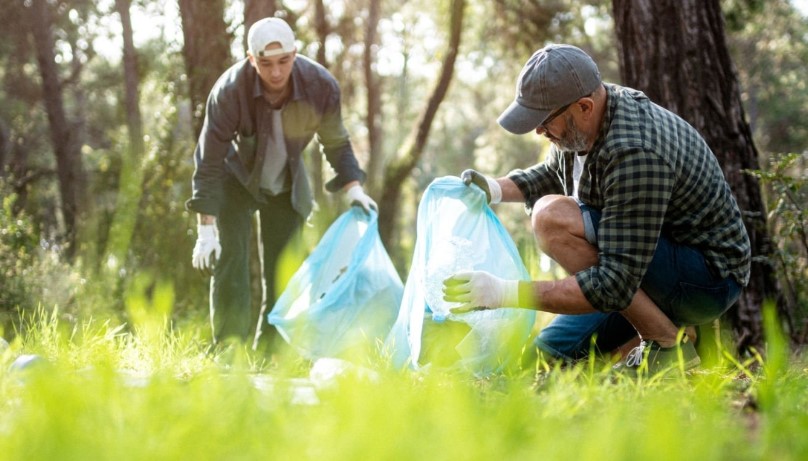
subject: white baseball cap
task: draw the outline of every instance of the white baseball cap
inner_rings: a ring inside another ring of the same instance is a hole
[[[283,19],[272,17],[262,19],[254,23],[250,28],[248,34],[248,42],[250,54],[255,57],[267,57],[292,52],[296,50],[294,33],[288,24]],[[265,50],[266,46],[275,42],[279,43],[282,47],[270,50]]]

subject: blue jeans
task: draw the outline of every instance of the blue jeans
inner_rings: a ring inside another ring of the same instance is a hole
[[[680,326],[704,324],[717,318],[733,305],[740,295],[741,287],[733,278],[719,278],[707,265],[704,257],[700,251],[694,248],[678,244],[663,236],[659,240],[656,251],[640,286],[645,292],[674,323]],[[587,356],[593,344],[596,352],[608,352],[624,344],[637,335],[636,329],[618,312],[603,313],[598,312],[582,315],[558,315],[540,333],[534,341],[536,347],[556,358],[575,360]],[[580,204],[587,240],[597,246],[597,230],[601,215],[599,210]]]

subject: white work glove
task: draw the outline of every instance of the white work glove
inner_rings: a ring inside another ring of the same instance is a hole
[[[221,246],[219,242],[217,229],[215,224],[198,224],[197,229],[198,237],[193,251],[192,260],[193,267],[200,271],[203,275],[208,276],[212,274],[213,268],[221,253]]]
[[[468,186],[472,183],[478,186],[485,192],[489,204],[496,204],[501,202],[502,196],[502,192],[501,187],[497,181],[487,177],[473,169],[466,169],[461,174],[461,179],[466,186]]]
[[[378,212],[378,206],[374,200],[364,192],[362,186],[358,185],[354,185],[347,190],[346,194],[350,204],[352,205],[356,204],[362,207],[367,214],[369,214],[371,208]]]
[[[503,307],[519,307],[519,280],[505,280],[483,271],[471,271],[457,273],[444,280],[444,300],[448,302],[459,302],[464,304],[450,310],[453,313],[462,313],[477,310],[491,309]]]

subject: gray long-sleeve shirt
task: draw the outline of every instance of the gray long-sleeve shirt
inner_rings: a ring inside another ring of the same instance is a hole
[[[223,204],[222,184],[226,174],[232,174],[258,201],[262,200],[259,190],[262,167],[272,124],[271,109],[263,97],[260,79],[248,60],[244,59],[225,71],[215,84],[208,97],[205,120],[194,155],[195,169],[192,181],[193,195],[186,203],[186,208],[199,213],[217,216]],[[301,156],[302,152],[315,135],[327,160],[337,175],[326,184],[327,191],[334,192],[353,180],[364,181],[366,175],[360,168],[354,154],[348,133],[342,121],[340,91],[337,81],[325,68],[305,56],[297,55],[291,75],[292,93],[283,110],[282,118],[292,186],[292,205],[302,216],[307,217],[312,210],[312,194]]]

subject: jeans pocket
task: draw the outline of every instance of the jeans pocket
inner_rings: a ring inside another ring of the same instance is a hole
[[[725,281],[715,285],[707,286],[684,282],[679,282],[677,293],[671,307],[671,320],[678,324],[703,324],[711,321],[723,314],[732,304],[735,300],[730,300],[730,292],[729,281]]]

